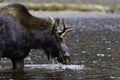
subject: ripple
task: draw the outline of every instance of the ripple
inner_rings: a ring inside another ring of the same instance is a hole
[[[24,66],[27,68],[34,69],[38,68],[36,69],[43,69],[56,70],[63,70],[67,69],[74,70],[81,70],[85,69],[84,65],[69,65],[55,64],[28,64]]]
[[[106,55],[104,54],[100,54],[100,53],[96,55],[99,57],[104,57]]]

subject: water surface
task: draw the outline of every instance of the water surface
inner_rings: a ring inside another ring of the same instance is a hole
[[[120,15],[116,14],[93,14],[73,13],[55,13],[43,14],[43,13],[39,15],[37,14],[33,14],[39,17],[43,16],[41,17],[53,16],[55,19],[56,17],[65,18],[65,20],[68,24],[68,26],[73,27],[73,32],[70,33],[65,36],[66,42],[70,49],[72,58],[71,64],[69,65],[52,64],[48,63],[47,59],[43,51],[39,50],[31,50],[31,52],[29,56],[25,59],[25,65],[24,72],[14,72],[10,70],[11,66],[10,61],[5,59],[2,60],[0,64],[1,64],[0,69],[0,80],[120,80]]]

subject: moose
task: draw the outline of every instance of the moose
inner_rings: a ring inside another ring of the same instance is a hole
[[[15,4],[10,4],[0,9],[0,59],[4,57],[5,57],[9,58],[12,62],[12,66],[14,70],[22,69],[23,71],[24,65],[24,59],[29,53],[31,49],[44,49],[42,50],[46,53],[48,60],[51,58],[57,58],[57,61],[63,64],[69,64],[70,60],[70,53],[69,49],[66,44],[64,39],[64,35],[72,30],[69,26],[68,28],[63,18],[62,22],[63,20],[63,28],[64,29],[60,30],[59,25],[60,19],[58,18],[54,19],[51,17],[50,17],[47,19],[39,18],[32,15],[29,12],[25,6],[21,4],[17,4],[17,3]]]

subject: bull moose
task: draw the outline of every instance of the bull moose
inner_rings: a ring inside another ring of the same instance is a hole
[[[47,19],[39,18],[34,16],[29,13],[26,7],[21,4],[10,4],[0,9],[0,58],[5,57],[10,58],[10,59],[12,62],[13,69],[22,69],[23,71],[24,63],[24,58],[27,56],[31,49],[43,49],[46,54],[48,59],[51,58],[57,58],[57,61],[64,64],[68,64],[70,61],[70,53],[69,49],[66,44],[64,38],[64,36],[66,33],[71,31],[71,28],[68,28],[63,19],[63,30],[60,30],[59,28],[59,24],[60,18],[54,19],[51,17],[50,17]]]

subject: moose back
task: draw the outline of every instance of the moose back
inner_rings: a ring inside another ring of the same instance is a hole
[[[47,18],[49,19],[38,18],[34,16],[32,16],[24,6],[20,4],[10,4],[0,9],[0,58],[5,57],[10,58],[12,62],[13,68],[13,69],[17,70],[19,69],[23,69],[24,65],[24,58],[27,56],[31,49],[43,49],[47,56],[48,60],[51,58],[57,58],[58,62],[65,64],[68,64],[70,60],[70,53],[69,49],[66,44],[64,39],[64,35],[68,32],[72,30],[71,29],[67,27],[63,19],[63,28],[62,32],[59,28],[59,18],[55,19],[55,20],[51,17]]]

